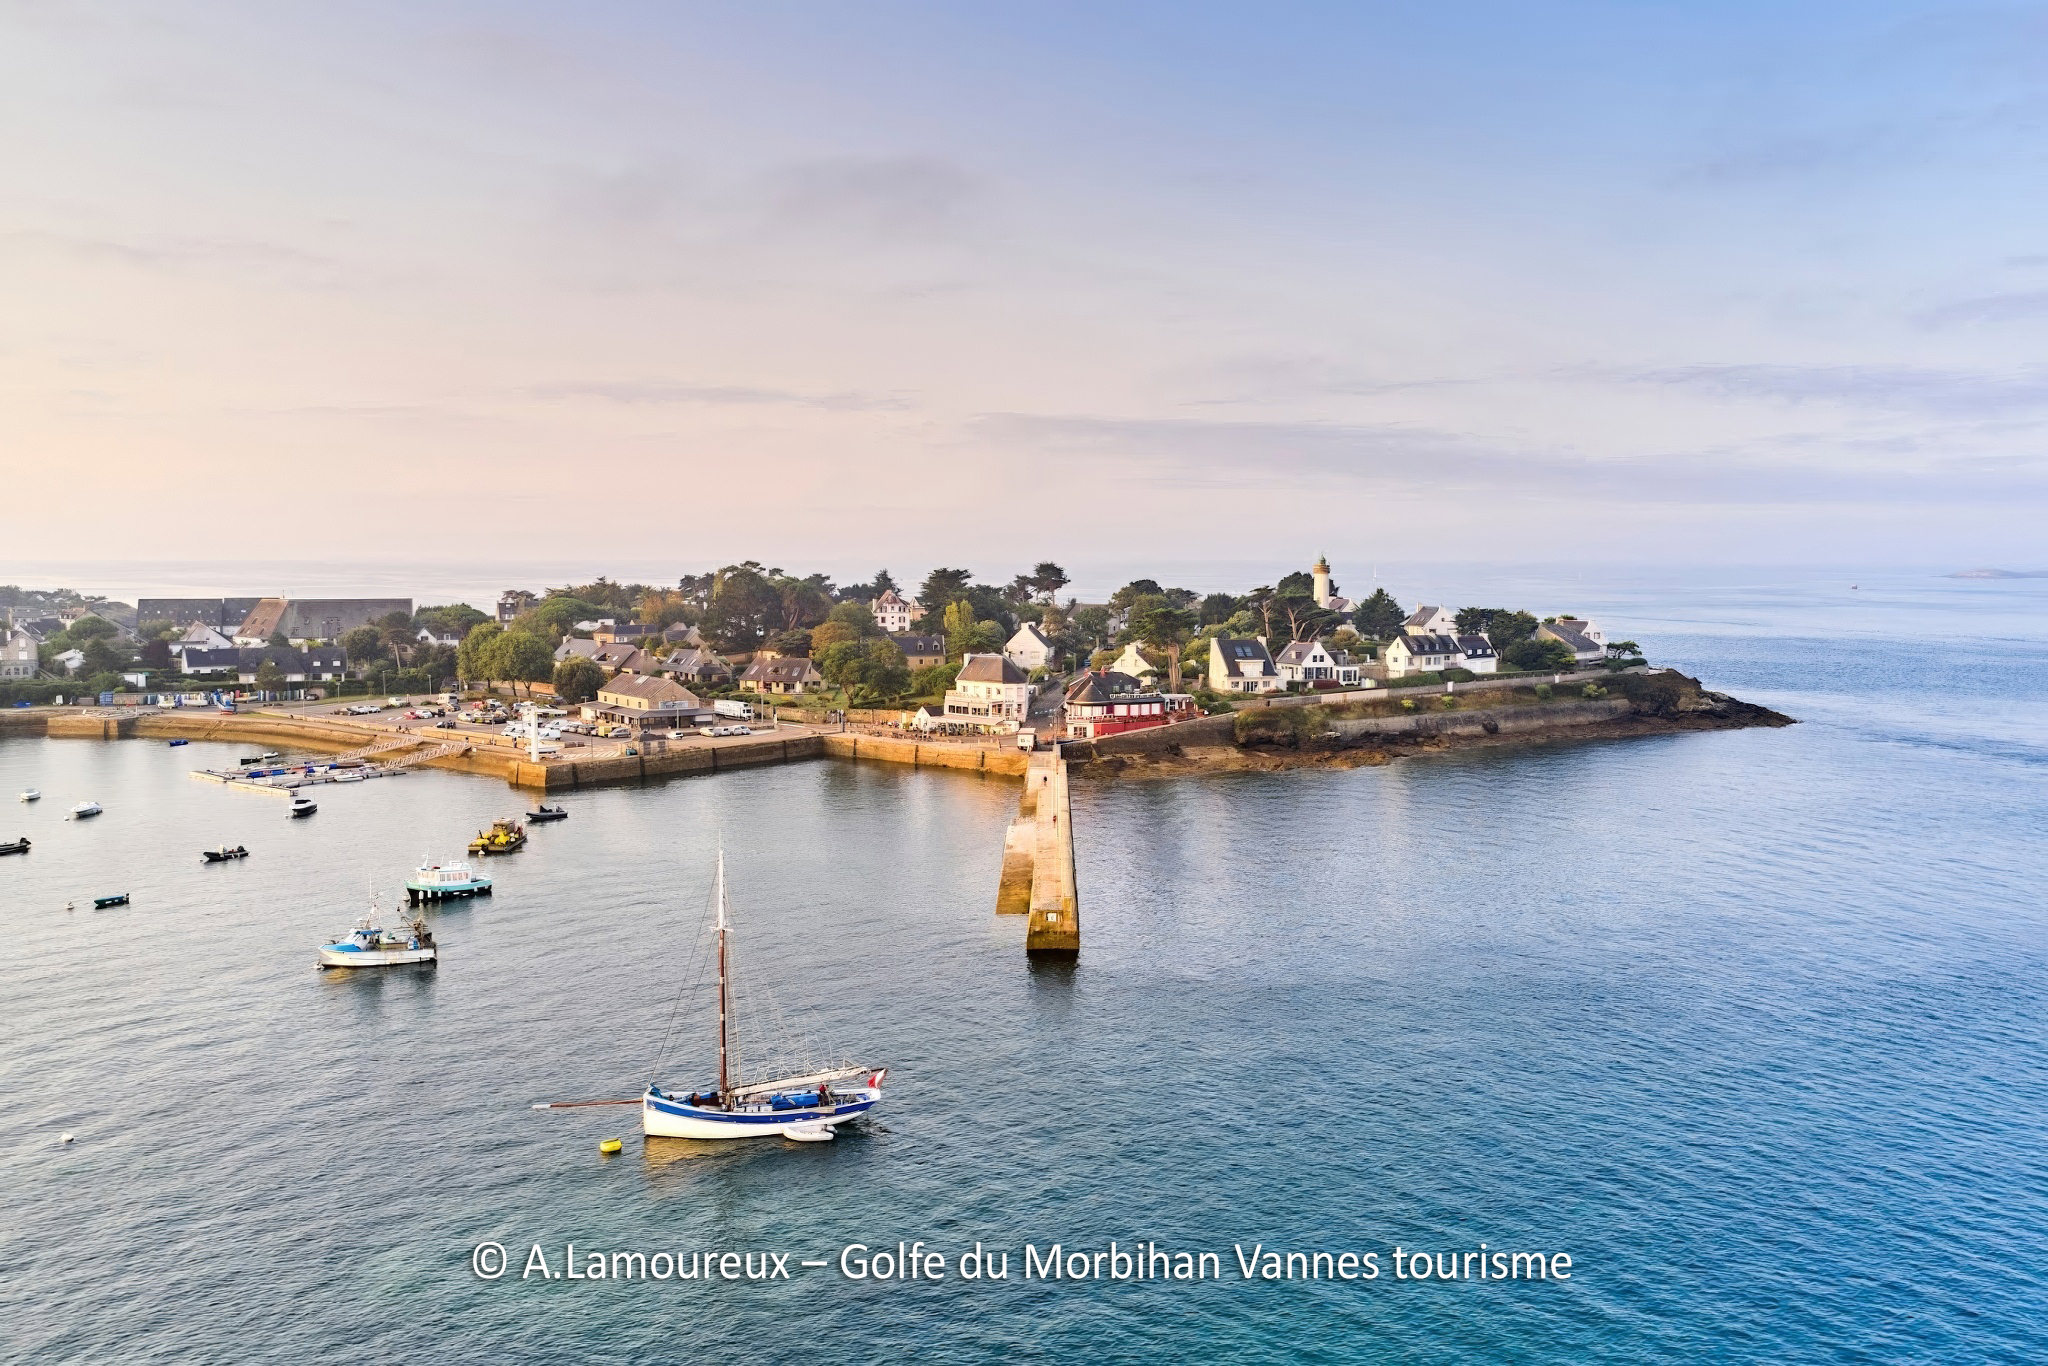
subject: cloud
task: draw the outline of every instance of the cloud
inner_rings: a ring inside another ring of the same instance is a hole
[[[927,239],[952,235],[981,194],[980,181],[952,162],[923,155],[880,158],[839,157],[793,164],[767,174],[762,190],[764,211],[771,225],[784,229],[886,241],[908,238]]]
[[[335,259],[291,247],[247,239],[219,237],[170,237],[114,238],[35,230],[6,233],[6,237],[47,247],[88,259],[117,262],[145,269],[178,270],[200,267],[253,268],[332,276],[340,265]]]
[[[2048,291],[2025,291],[1996,294],[1956,301],[1924,311],[1914,317],[1916,325],[1932,330],[1983,323],[2000,323],[2031,320],[2048,314]]]
[[[1921,412],[1953,417],[2006,415],[2048,410],[2048,368],[2032,367],[2003,373],[1897,365],[1808,365],[1740,364],[1732,365],[1696,365],[1619,373],[1625,382],[1686,390],[1714,397],[1795,404],[1824,403],[1897,412]]]
[[[623,405],[675,405],[684,404],[803,407],[839,412],[903,410],[910,405],[898,398],[849,392],[827,393],[805,393],[781,389],[740,386],[698,385],[650,381],[617,381],[561,384],[531,387],[528,394],[547,400],[598,400]]]
[[[1765,442],[1748,449],[1676,451],[1597,460],[1567,450],[1509,447],[1457,432],[1416,426],[1283,422],[1236,422],[990,413],[973,420],[971,431],[989,444],[1087,460],[1103,473],[1120,464],[1124,473],[1155,481],[1270,491],[1281,485],[1324,484],[1333,496],[1353,496],[1366,490],[1401,490],[1428,497],[1501,499],[1518,495],[1584,502],[1709,504],[1725,506],[1899,503],[1968,504],[2048,499],[2048,471],[2032,460],[1936,462],[1924,468],[1871,471],[1798,458]]]

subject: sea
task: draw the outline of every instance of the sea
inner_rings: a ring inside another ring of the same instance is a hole
[[[1863,572],[1547,585],[1653,658],[1797,718],[1797,726],[1440,754],[1368,769],[1076,782],[1074,810],[1084,949],[1071,965],[1027,961],[1019,922],[992,912],[1013,783],[966,774],[831,760],[575,793],[519,854],[490,861],[496,895],[435,910],[438,968],[322,973],[314,948],[523,798],[492,780],[429,771],[320,791],[317,816],[188,776],[248,747],[18,738],[0,742],[0,838],[32,837],[33,853],[0,861],[0,1357],[22,1361],[1130,1360],[1175,1362],[2042,1361],[2048,1343],[2048,583]],[[787,1039],[889,1068],[883,1104],[832,1143],[643,1141],[631,1107],[530,1108],[709,1084],[717,1066],[704,927],[718,849],[729,866],[742,1059]],[[208,867],[199,851],[227,843],[251,856]]]

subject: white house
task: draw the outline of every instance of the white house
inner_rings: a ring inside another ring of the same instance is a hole
[[[1578,620],[1561,618],[1554,622],[1546,623],[1538,627],[1536,636],[1560,641],[1571,649],[1576,663],[1583,664],[1600,662],[1605,656],[1605,645],[1576,628],[1589,624]]]
[[[1460,635],[1456,637],[1463,667],[1476,674],[1492,674],[1497,672],[1498,662],[1497,652],[1486,633]]]
[[[1565,616],[1561,616],[1556,619],[1557,625],[1576,632],[1594,643],[1606,647],[1604,632],[1589,620]]]
[[[420,627],[416,637],[420,644],[453,648],[459,647],[461,643],[461,636],[452,634],[438,634],[429,627]]]
[[[1308,686],[1330,686],[1339,682],[1340,667],[1336,658],[1320,640],[1295,640],[1284,647],[1273,661],[1284,683]]]
[[[1260,640],[1219,636],[1211,639],[1207,684],[1213,691],[1237,693],[1261,693],[1281,690],[1285,684],[1265,644]]]
[[[1442,606],[1419,606],[1403,623],[1403,632],[1417,635],[1453,637],[1457,635],[1455,616]]]
[[[964,658],[955,686],[945,694],[942,719],[945,724],[984,731],[1015,731],[1028,719],[1032,688],[1025,672],[1005,656],[997,654],[969,654]]]
[[[1156,674],[1159,670],[1144,655],[1135,641],[1125,645],[1123,651],[1107,666],[1110,671],[1138,679],[1150,674]]]
[[[61,666],[68,675],[74,673],[84,664],[84,655],[81,650],[74,648],[63,651],[54,657],[55,662]]]
[[[228,649],[234,646],[233,640],[220,630],[200,622],[195,622],[188,626],[183,634],[171,647],[174,652],[189,647],[204,649]]]
[[[1003,656],[1028,673],[1048,667],[1056,649],[1035,623],[1026,621],[1004,646]]]
[[[922,610],[916,602],[903,598],[893,589],[887,589],[869,604],[878,625],[884,633],[891,635],[910,632],[914,619],[922,615]]]
[[[1453,667],[1462,667],[1463,658],[1456,637],[1442,634],[1421,634],[1405,631],[1386,646],[1383,655],[1390,678],[1399,678],[1416,672],[1434,672]]]
[[[38,668],[38,653],[34,639],[25,631],[9,628],[0,644],[0,679],[26,679],[34,677]]]

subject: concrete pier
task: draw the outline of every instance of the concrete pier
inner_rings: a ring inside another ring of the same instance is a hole
[[[1079,953],[1080,933],[1072,838],[1072,823],[1066,764],[1056,750],[1031,754],[1019,813],[1006,835],[997,906],[998,913],[1024,913],[1027,917],[1025,949],[1031,956],[1072,957]]]

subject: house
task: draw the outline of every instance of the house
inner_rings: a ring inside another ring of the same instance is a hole
[[[1028,719],[1032,689],[1026,672],[1002,654],[970,654],[964,657],[955,686],[944,695],[941,720],[946,725],[962,729],[995,732],[1015,731]]]
[[[1313,595],[1318,607],[1343,615],[1349,615],[1357,606],[1352,600],[1338,595],[1331,580],[1331,570],[1326,556],[1319,556],[1318,562],[1312,567]]]
[[[698,627],[678,622],[665,627],[661,632],[661,638],[665,643],[676,646],[700,649],[705,648],[705,641]]]
[[[626,667],[635,657],[643,653],[634,645],[601,642],[595,639],[564,635],[553,656],[558,664],[572,657],[581,657],[591,660],[609,672],[616,672]],[[655,672],[651,666],[634,672]]]
[[[1273,660],[1284,683],[1320,688],[1339,686],[1341,669],[1336,656],[1320,640],[1295,640],[1286,645]],[[1354,666],[1351,680],[1356,683],[1356,670]]]
[[[1591,641],[1602,646],[1604,650],[1606,644],[1604,633],[1589,620],[1566,616],[1561,616],[1555,619],[1557,625],[1576,632]]]
[[[1159,670],[1144,655],[1136,642],[1129,642],[1116,658],[1107,666],[1110,671],[1136,678],[1141,678],[1149,674],[1156,674]]]
[[[1402,629],[1404,634],[1453,637],[1457,635],[1455,616],[1441,606],[1420,606],[1405,619]]]
[[[715,714],[695,694],[670,678],[648,675],[623,674],[607,682],[598,692],[595,702],[583,708],[584,719],[622,722],[642,729],[671,729],[695,725],[699,719]]]
[[[537,600],[536,595],[526,590],[509,589],[502,592],[497,604],[497,619],[500,625],[508,624],[518,615],[534,606]]]
[[[660,634],[659,629],[653,626],[640,623],[622,623],[607,621],[593,631],[593,639],[603,643],[626,643],[641,645]]]
[[[674,651],[657,661],[652,671],[687,682],[698,683],[725,683],[732,679],[732,671],[729,663],[721,657],[701,647],[686,647]]]
[[[1462,657],[1456,636],[1440,634],[1425,634],[1405,631],[1384,647],[1383,656],[1390,678],[1400,678],[1417,672],[1435,672],[1454,667],[1462,667]]]
[[[822,685],[824,679],[808,657],[783,657],[771,651],[758,652],[738,681],[742,691],[775,694],[800,694],[808,689]]]
[[[259,670],[267,663],[275,665],[284,683],[302,683],[308,680],[308,663],[305,655],[298,650],[287,646],[263,646],[238,649],[236,671],[238,681],[244,684],[256,684]]]
[[[1458,645],[1463,667],[1476,674],[1492,674],[1497,672],[1498,662],[1497,652],[1493,646],[1488,635],[1480,633],[1459,635],[1455,638]]]
[[[306,675],[309,680],[330,681],[345,679],[350,676],[345,651],[337,645],[320,645],[308,647],[302,651],[306,664]]]
[[[1197,715],[1191,695],[1162,693],[1149,689],[1139,690],[1134,681],[1123,675],[1102,671],[1089,671],[1067,689],[1063,710],[1069,739],[1092,739],[1128,731],[1160,726]]]
[[[233,646],[223,647],[186,646],[173,648],[173,655],[184,674],[195,676],[216,676],[239,673],[241,650]]]
[[[1586,664],[1600,662],[1605,656],[1605,644],[1595,640],[1578,628],[1590,624],[1577,619],[1560,619],[1540,625],[1535,633],[1537,637],[1561,641],[1572,651],[1576,664]]]
[[[61,666],[66,674],[75,674],[84,662],[84,655],[81,650],[74,648],[63,651],[54,657],[54,662]]]
[[[1003,656],[1028,673],[1049,667],[1057,649],[1034,622],[1023,622],[1003,648]]]
[[[233,640],[219,629],[201,622],[194,622],[187,627],[181,637],[170,646],[174,653],[185,647],[216,650],[233,648]]]
[[[1260,693],[1278,691],[1284,687],[1284,682],[1265,644],[1257,639],[1218,636],[1211,639],[1207,684],[1214,691],[1232,693]]]
[[[140,598],[137,603],[138,622],[167,622],[181,629],[198,623],[221,633],[225,640],[261,599],[248,597],[206,599],[170,598]]]
[[[375,625],[395,613],[410,618],[413,614],[412,599],[305,599],[263,598],[255,605],[232,634],[237,645],[253,647],[266,644],[274,635],[281,634],[294,646],[335,641],[348,631],[366,625]]]
[[[886,590],[869,604],[878,625],[885,634],[894,635],[910,631],[914,619],[924,614],[916,602],[903,598],[892,588]]]
[[[899,634],[890,637],[904,655],[906,666],[913,672],[942,665],[946,662],[947,649],[945,636],[935,634]]]
[[[0,642],[0,679],[16,680],[33,678],[38,671],[39,658],[35,640],[26,631],[10,628]]]
[[[458,648],[461,643],[461,636],[456,634],[438,634],[430,627],[421,627],[415,635],[421,645],[438,646],[449,648]]]

